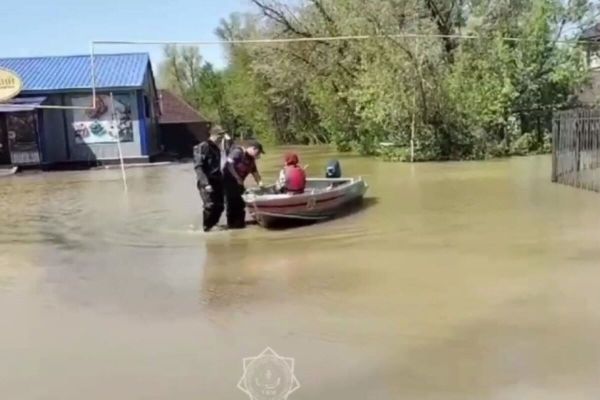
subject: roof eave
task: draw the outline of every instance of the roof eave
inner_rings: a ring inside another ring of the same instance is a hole
[[[39,94],[42,95],[61,94],[76,93],[80,94],[83,93],[92,94],[92,87],[86,87],[84,88],[53,89],[32,89],[22,90],[21,93],[23,95],[35,95]],[[143,90],[143,86],[123,86],[119,87],[103,87],[95,89],[96,93],[100,93],[100,94],[113,91],[132,91]]]
[[[207,118],[198,110],[197,110],[188,103],[182,98],[178,95],[167,89],[162,89],[158,92],[160,96],[164,92],[173,97],[182,105],[192,112],[196,115],[197,115],[201,122],[212,122]]]

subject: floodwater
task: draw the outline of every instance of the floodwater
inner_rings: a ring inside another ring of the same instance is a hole
[[[550,183],[550,158],[543,156],[484,162],[395,164],[351,156],[340,156],[344,175],[362,175],[371,185],[363,208],[340,219],[295,229],[268,231],[254,225],[243,231],[201,233],[200,205],[191,164],[127,170],[129,191],[124,193],[119,170],[107,170],[26,174],[0,179],[0,398],[26,400],[238,399],[249,398],[236,387],[243,373],[242,358],[256,356],[269,346],[280,355],[295,358],[295,374],[301,386],[289,399],[440,399],[591,399],[600,397],[600,198],[597,194]],[[336,155],[326,148],[301,148],[301,155],[311,175],[321,175],[327,161]],[[283,149],[271,152],[258,164],[266,181],[275,178]]]

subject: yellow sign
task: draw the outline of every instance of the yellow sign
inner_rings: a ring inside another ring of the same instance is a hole
[[[11,99],[17,96],[21,92],[22,88],[22,81],[20,77],[16,74],[10,71],[0,68],[0,102],[6,101]]]

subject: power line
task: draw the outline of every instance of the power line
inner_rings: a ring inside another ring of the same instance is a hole
[[[242,44],[270,44],[304,42],[320,42],[353,41],[396,38],[427,38],[448,39],[471,40],[499,40],[509,42],[546,42],[580,44],[598,44],[598,41],[573,39],[555,39],[557,40],[518,37],[490,37],[475,35],[459,35],[455,34],[449,35],[437,34],[408,33],[404,34],[357,35],[336,36],[289,38],[240,39],[228,40],[206,41],[155,41],[151,40],[145,41],[121,40],[95,40],[90,43],[90,63],[92,104],[88,107],[45,105],[37,106],[41,109],[57,109],[86,110],[95,109],[96,95],[95,45],[194,45],[198,46],[213,45]],[[10,106],[12,105],[6,104],[2,106]]]
[[[492,37],[476,35],[465,35],[453,34],[449,35],[437,34],[415,34],[407,33],[405,34],[356,35],[313,37],[285,38],[241,39],[206,41],[155,41],[151,40],[145,41],[121,40],[100,40],[92,41],[93,45],[167,45],[171,44],[176,45],[199,45],[197,46],[212,45],[241,44],[275,44],[280,43],[313,42],[356,41],[365,40],[395,38],[428,38],[449,39],[472,40],[498,40],[510,42],[549,42],[579,44],[596,44],[599,42],[592,40],[570,39],[555,39],[557,40],[519,37]]]

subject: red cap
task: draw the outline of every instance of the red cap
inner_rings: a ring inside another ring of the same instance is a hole
[[[284,161],[286,166],[295,165],[296,165],[299,163],[299,159],[297,154],[294,152],[289,152],[284,155]]]

